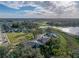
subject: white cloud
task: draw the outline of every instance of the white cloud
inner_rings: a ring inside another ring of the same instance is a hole
[[[28,6],[28,5],[36,7],[33,11],[31,11],[23,10],[24,14],[23,13],[22,18],[24,16],[25,17],[29,16],[27,17],[46,17],[50,18],[57,17],[78,17],[79,16],[78,9],[76,6],[76,2],[72,1],[66,1],[68,2],[64,1],[47,1],[49,2],[43,1],[42,2],[40,1],[35,2],[33,1],[34,2],[30,1],[31,2],[23,1],[10,1],[6,2],[0,2],[0,4],[2,4],[11,8],[16,9],[20,9],[20,7]]]
[[[2,4],[11,8],[19,9],[18,8],[16,5],[20,5],[16,3],[18,2],[0,2],[0,4]]]

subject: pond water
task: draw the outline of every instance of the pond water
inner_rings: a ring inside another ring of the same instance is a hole
[[[51,28],[55,28],[63,31],[64,32],[71,34],[78,35],[79,35],[79,27],[60,27],[52,26],[54,27],[50,26],[40,26],[40,28],[46,28],[50,27]]]
[[[64,32],[76,35],[79,35],[79,27],[54,27],[52,28],[56,28],[63,31]]]

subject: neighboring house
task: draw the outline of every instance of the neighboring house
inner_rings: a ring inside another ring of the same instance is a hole
[[[57,37],[57,33],[53,32],[49,32],[45,34],[49,37],[53,37],[56,38]]]

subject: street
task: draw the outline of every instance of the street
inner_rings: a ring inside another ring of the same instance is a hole
[[[2,33],[1,30],[1,24],[0,27],[0,45],[7,46],[8,44],[7,36],[6,33]]]

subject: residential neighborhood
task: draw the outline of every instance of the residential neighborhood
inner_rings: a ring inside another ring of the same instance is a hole
[[[0,58],[79,58],[79,2],[77,1],[45,1],[25,1],[21,0],[23,1],[0,1]]]

